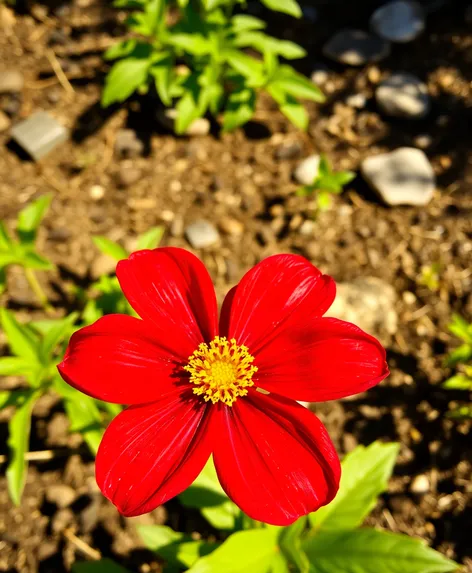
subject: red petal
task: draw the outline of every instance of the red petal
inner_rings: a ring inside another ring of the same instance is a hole
[[[222,334],[237,340],[238,344],[245,344],[249,349],[250,353],[254,354],[282,330],[289,328],[300,321],[322,316],[333,302],[335,295],[335,285],[331,277],[324,275],[303,257],[295,255],[275,255],[265,259],[248,272],[237,286],[232,300],[226,303],[226,319],[220,322]],[[230,312],[227,306],[231,306]]]
[[[122,290],[133,308],[144,320],[152,321],[160,333],[173,339],[180,339],[181,352],[187,359],[202,341],[209,341],[217,335],[217,305],[215,293],[210,276],[202,262],[188,251],[178,248],[166,247],[150,251],[146,250],[135,252],[127,259],[118,263],[117,274]]]
[[[113,502],[124,516],[134,516],[149,512],[186,489],[194,480],[203,468],[211,453],[212,439],[208,428],[211,409],[202,402],[194,399],[192,393],[183,395],[178,392],[173,392],[157,402],[143,406],[132,406],[117,416],[106,430],[97,454],[96,463],[96,480],[104,495]]]
[[[71,337],[63,362],[58,367],[60,374],[70,385],[91,396],[110,402],[125,404],[134,404],[154,401],[174,387],[177,380],[176,374],[181,370],[180,360],[173,352],[172,345],[178,349],[178,340],[159,340],[154,334],[152,325],[136,318],[124,315],[108,315],[101,318],[93,325],[82,328]]]
[[[365,391],[381,381],[389,374],[385,350],[377,340],[354,325],[334,318],[320,318],[283,332],[257,354],[255,362],[259,369],[254,379],[256,384],[264,389],[297,400],[315,402],[336,399]]]
[[[222,486],[230,498],[251,518],[275,525],[286,525],[330,502],[338,490],[340,474],[340,464],[334,447],[325,428],[315,415],[307,409],[291,401],[250,391],[248,396],[238,399],[231,408],[222,408],[214,453],[215,466]]]

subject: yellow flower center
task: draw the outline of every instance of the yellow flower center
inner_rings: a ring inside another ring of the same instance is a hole
[[[190,382],[195,385],[193,392],[197,395],[201,395],[205,401],[215,403],[221,401],[228,406],[232,406],[238,396],[245,396],[248,392],[247,388],[254,385],[252,378],[253,374],[257,371],[257,367],[252,365],[255,358],[248,353],[248,348],[242,345],[237,345],[235,339],[228,340],[224,337],[217,336],[208,344],[202,343],[190,357],[188,363],[184,368],[190,375]]]

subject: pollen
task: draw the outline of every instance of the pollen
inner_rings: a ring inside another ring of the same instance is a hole
[[[254,386],[253,375],[257,371],[257,367],[253,365],[254,357],[250,355],[246,346],[237,344],[235,340],[217,336],[208,344],[204,343],[200,344],[196,351],[189,357],[188,363],[184,368],[190,375],[190,381],[194,386],[193,390],[194,394],[202,396],[205,401],[215,404],[220,401],[231,407],[238,397],[247,395],[249,387]]]

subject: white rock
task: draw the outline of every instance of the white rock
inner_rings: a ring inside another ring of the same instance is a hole
[[[205,248],[217,244],[220,238],[216,227],[211,223],[205,220],[197,220],[185,229],[185,234],[187,239],[193,248]]]
[[[390,46],[388,42],[374,35],[361,30],[351,29],[344,29],[335,34],[323,47],[323,54],[327,57],[341,63],[353,66],[361,66],[371,62],[377,62],[388,56],[390,52]]]
[[[367,99],[365,95],[361,93],[356,93],[358,94],[353,94],[347,97],[346,100],[346,104],[351,107],[358,109],[361,109],[365,107],[367,102]]]
[[[423,151],[415,148],[403,147],[391,152],[367,158],[361,163],[361,173],[369,184],[380,196],[387,205],[426,205],[432,198],[435,187],[435,176],[432,166]]]
[[[372,15],[370,21],[371,29],[378,35],[386,40],[399,43],[405,43],[414,40],[418,35],[422,33],[425,27],[425,16],[424,11],[420,4],[416,2],[407,0],[395,0],[378,8]]]
[[[428,476],[424,474],[418,474],[412,481],[410,487],[410,492],[417,494],[424,494],[429,492],[431,487],[430,480]]]
[[[376,92],[376,100],[379,107],[385,114],[392,116],[413,119],[419,119],[427,115],[430,109],[430,99],[427,86],[419,79],[413,75],[408,73],[394,73],[377,87]]]
[[[297,182],[303,185],[308,185],[312,184],[319,171],[320,155],[315,154],[308,157],[301,162],[297,167],[294,172],[294,176]]]
[[[159,123],[171,131],[175,132],[175,124],[178,112],[173,108],[169,108],[165,109],[159,109],[156,113],[156,118]],[[185,135],[192,136],[203,136],[208,134],[210,130],[210,121],[206,118],[198,118],[192,122],[185,132]]]
[[[101,199],[105,196],[105,189],[103,186],[99,185],[93,185],[89,190],[89,195],[93,200],[97,200],[97,201]]]
[[[311,81],[317,85],[321,86],[327,82],[329,78],[329,70],[323,66],[319,66],[314,69],[313,70],[311,76]]]

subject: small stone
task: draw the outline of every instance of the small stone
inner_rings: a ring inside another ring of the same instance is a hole
[[[138,157],[142,155],[144,150],[144,144],[137,136],[136,132],[131,129],[120,129],[117,133],[114,148],[116,155],[121,159]]]
[[[63,508],[56,512],[51,521],[51,529],[53,533],[57,534],[62,533],[66,529],[73,524],[75,519],[75,515],[73,511],[69,508]]]
[[[372,30],[382,38],[391,42],[404,43],[409,42],[413,40],[422,33],[425,27],[425,15],[423,9],[419,3],[408,0],[396,0],[379,7],[372,15],[370,21],[370,26]]]
[[[219,225],[220,229],[225,233],[232,236],[241,236],[244,232],[244,224],[236,219],[229,217],[225,217],[220,220]]]
[[[0,133],[7,131],[11,124],[11,120],[10,119],[1,109],[0,112]]]
[[[308,157],[301,162],[297,167],[294,172],[294,176],[297,182],[303,185],[311,185],[314,181],[319,171],[320,155],[315,154]]]
[[[173,211],[169,210],[163,210],[160,215],[161,220],[169,223],[173,221],[175,217],[175,213]]]
[[[324,66],[320,65],[312,70],[311,77],[311,81],[315,84],[319,86],[323,85],[328,81],[329,77],[329,69]]]
[[[173,108],[157,109],[156,116],[157,121],[165,128],[175,133],[175,124],[178,113],[176,109]],[[203,136],[208,134],[210,130],[210,121],[206,118],[198,118],[192,122],[183,135],[192,136]]]
[[[96,280],[102,276],[111,274],[115,273],[116,267],[116,262],[113,258],[109,256],[104,254],[100,254],[93,262],[91,269],[91,274],[92,278]]]
[[[313,235],[315,230],[315,224],[313,220],[307,219],[301,225],[299,229],[299,233],[303,236],[307,237]]]
[[[184,223],[183,218],[179,215],[177,215],[174,219],[171,224],[170,230],[170,234],[174,237],[180,237],[183,235],[184,231]]]
[[[89,190],[89,194],[90,198],[97,201],[102,199],[105,195],[105,190],[103,186],[99,185],[93,185]]]
[[[403,147],[391,152],[367,158],[361,163],[361,170],[362,174],[369,184],[380,196],[387,205],[416,205],[420,206],[428,204],[432,198],[435,187],[435,176],[432,166],[423,151],[413,148]]]
[[[276,160],[287,160],[294,159],[300,156],[303,149],[303,145],[298,141],[291,142],[285,142],[278,147],[275,153]]]
[[[197,249],[209,247],[218,243],[220,238],[217,230],[213,224],[205,220],[198,220],[185,228],[185,235],[192,247]]]
[[[387,42],[376,36],[360,30],[352,29],[343,29],[336,34],[323,46],[323,53],[327,57],[341,63],[353,66],[361,66],[371,62],[376,62],[381,60],[388,56],[390,52],[390,46]]]
[[[24,86],[24,78],[22,73],[17,70],[6,70],[0,73],[0,94],[9,93],[17,93],[21,92]]]
[[[360,277],[351,282],[337,283],[337,293],[334,303],[330,308],[328,315],[356,324],[370,334],[380,334],[384,332],[391,335],[396,333],[398,326],[398,316],[396,310],[396,292],[390,284],[376,277]]]
[[[415,146],[416,146],[421,149],[426,149],[432,145],[433,141],[433,139],[431,135],[427,134],[422,134],[415,137],[414,142]]]
[[[11,130],[11,135],[14,141],[28,153],[36,162],[51,152],[57,147],[65,142],[69,137],[69,131],[48,114],[41,111],[34,114],[27,119],[16,124]]]
[[[411,305],[412,305],[417,301],[417,297],[416,296],[413,292],[409,291],[404,291],[402,295],[403,300],[406,304]]]
[[[21,109],[22,103],[20,94],[8,94],[3,96],[2,100],[2,110],[11,118],[12,118],[18,115]]]
[[[427,86],[419,79],[413,75],[408,73],[394,73],[377,87],[375,96],[379,108],[386,114],[390,116],[412,119],[419,119],[425,117],[428,113],[430,109],[430,99]]]
[[[346,104],[351,107],[358,109],[362,109],[366,106],[367,100],[366,96],[361,93],[357,93],[359,94],[353,94],[347,97],[346,100]]]
[[[428,476],[424,474],[420,474],[415,476],[410,485],[410,492],[417,494],[424,494],[429,492],[431,487],[430,480]]]
[[[142,177],[142,171],[138,168],[131,166],[122,166],[119,171],[117,177],[117,182],[120,187],[125,188],[129,187],[138,182]]]
[[[49,486],[46,491],[46,496],[47,501],[54,504],[61,509],[70,506],[76,498],[76,493],[73,488],[64,484],[58,484]]]

